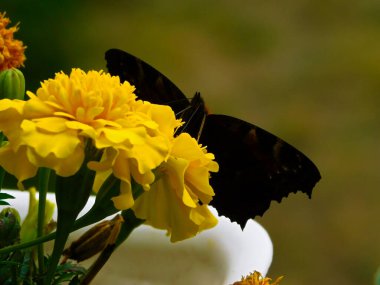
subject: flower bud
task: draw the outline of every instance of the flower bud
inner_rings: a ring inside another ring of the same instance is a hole
[[[6,246],[11,245],[19,241],[20,231],[20,216],[17,210],[13,208],[8,207],[3,209],[0,213],[0,248],[2,248]]]
[[[36,197],[36,190],[33,186],[29,190],[29,207],[27,215],[24,220],[22,224],[20,234],[20,238],[21,242],[27,242],[33,240],[37,237],[38,215],[38,201]],[[46,199],[45,209],[44,224],[43,226],[44,230],[44,234],[48,234],[50,232],[55,229],[55,223],[53,220],[53,215],[55,207],[55,203],[54,203]]]
[[[25,89],[25,79],[23,73],[19,70],[15,68],[10,68],[12,69],[7,69],[0,72],[0,99],[8,98],[9,99],[18,99],[22,100],[24,99]]]
[[[69,248],[65,249],[63,253],[64,257],[65,257],[62,263],[65,263],[67,259],[72,259],[78,262],[85,260],[93,256],[102,251],[109,245],[113,245],[115,244],[121,228],[121,224],[125,221],[121,215],[117,215],[111,220],[106,220],[101,222],[97,224],[91,228],[86,232],[78,239],[71,244]]]

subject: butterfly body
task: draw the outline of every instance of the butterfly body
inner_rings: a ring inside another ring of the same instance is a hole
[[[136,87],[136,93],[139,98],[158,104],[165,104],[171,106],[175,113],[186,122],[180,131],[186,131],[194,137],[199,139],[199,143],[207,147],[209,152],[214,153],[219,166],[219,172],[211,175],[210,182],[216,194],[210,204],[214,206],[220,214],[228,217],[244,227],[247,220],[258,215],[262,216],[269,207],[272,201],[280,201],[291,193],[302,192],[311,197],[312,191],[315,185],[321,178],[319,171],[312,161],[299,151],[279,138],[252,124],[236,118],[224,115],[209,114],[202,98],[198,92],[190,102],[182,92],[168,78],[146,63],[122,50],[112,49],[106,52],[107,67],[111,75],[119,75],[122,81],[126,80]]]

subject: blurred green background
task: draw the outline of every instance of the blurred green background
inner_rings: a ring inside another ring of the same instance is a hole
[[[268,231],[274,243],[274,259],[269,275],[273,277],[285,274],[284,284],[343,284],[347,285],[372,284],[375,271],[380,264],[380,226],[379,193],[380,177],[379,169],[380,149],[380,2],[365,0],[358,1],[348,0],[238,1],[149,1],[143,0],[121,1],[52,1],[0,0],[0,10],[5,10],[14,23],[20,22],[20,30],[16,35],[28,46],[25,72],[28,90],[35,91],[40,81],[51,77],[59,70],[70,71],[72,66],[86,69],[105,69],[104,52],[111,47],[121,48],[143,59],[165,74],[190,97],[197,91],[201,91],[212,112],[227,114],[247,120],[279,136],[303,151],[318,165],[323,178],[316,188],[311,201],[301,194],[291,196],[280,204],[274,202],[268,213],[257,219]]]

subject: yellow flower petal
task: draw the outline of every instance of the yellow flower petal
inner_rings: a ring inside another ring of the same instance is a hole
[[[39,167],[44,167],[54,169],[59,176],[67,177],[73,175],[79,170],[84,159],[84,149],[80,145],[72,151],[69,156],[66,156],[62,158],[57,157],[52,152],[47,155],[42,157],[32,149],[28,149],[27,153],[27,157],[30,162],[35,165]]]
[[[112,198],[115,208],[120,209],[122,210],[131,208],[133,206],[134,202],[131,186],[130,184],[125,182],[121,182],[120,193],[121,194],[117,196]]]
[[[155,104],[145,103],[140,105],[136,110],[147,114],[151,117],[153,121],[157,122],[159,129],[163,133],[168,137],[173,137],[175,129],[181,125],[180,121],[175,119],[175,116],[172,109],[168,106],[164,105],[159,105]]]
[[[186,170],[188,167],[189,163],[187,160],[180,158],[176,158],[170,157],[165,165],[165,174],[170,184],[171,189],[173,189],[178,197],[186,206],[194,208],[196,207],[196,203],[189,194],[186,190],[185,181],[184,179]]]
[[[21,182],[36,175],[38,167],[34,165],[28,160],[26,155],[27,149],[26,147],[19,147],[16,152],[11,148],[10,144],[6,144],[6,145],[0,148],[0,165],[5,168],[8,172],[18,178],[19,182]],[[17,185],[22,188],[21,184]]]
[[[62,132],[56,133],[45,131],[43,129],[39,128],[38,124],[28,120],[24,120],[21,124],[21,127],[23,131],[23,138],[24,144],[26,144],[35,151],[38,155],[42,157],[46,157],[51,154],[58,158],[66,158],[72,155],[74,151],[79,151],[78,146],[84,143],[78,138],[77,133],[67,129]]]
[[[188,134],[183,133],[177,137],[172,142],[172,151],[167,161],[163,163],[157,170],[157,180],[151,185],[150,190],[142,194],[135,202],[133,209],[137,217],[145,220],[145,223],[160,229],[166,229],[172,242],[181,240],[195,236],[199,232],[217,225],[217,220],[211,213],[207,207],[207,203],[211,200],[214,193],[209,183],[209,171],[216,168],[214,163],[198,144],[195,139],[191,138]]]
[[[0,101],[0,128],[6,136],[10,139],[17,139],[19,135],[18,131],[20,130],[20,125],[23,119],[22,114],[23,108],[26,101],[14,100],[4,99]]]

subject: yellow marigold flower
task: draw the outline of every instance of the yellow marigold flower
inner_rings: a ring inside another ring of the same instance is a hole
[[[172,141],[172,147],[170,156],[156,171],[157,179],[151,186],[150,190],[139,197],[136,201],[133,209],[137,217],[146,220],[145,223],[160,229],[166,229],[171,237],[172,242],[178,241],[195,236],[199,232],[217,225],[217,219],[212,215],[207,206],[215,193],[209,183],[210,171],[214,172],[218,171],[218,164],[213,160],[215,156],[199,146],[196,140],[186,133],[182,133]]]
[[[131,177],[139,184],[142,185],[144,190],[149,190],[150,186],[155,180],[155,176],[153,170],[159,166],[168,157],[170,145],[170,141],[173,137],[174,131],[180,124],[171,108],[163,105],[151,104],[148,102],[137,101],[134,107],[134,115],[131,111],[131,124],[142,124],[137,128],[124,129],[118,135],[115,130],[108,129],[103,136],[99,137],[98,144],[99,148],[111,143],[116,145],[112,148],[107,148],[104,152],[100,162],[90,162],[89,167],[97,172],[94,184],[94,191],[98,191],[103,183],[111,173],[121,181],[120,191],[120,195],[113,198],[114,205],[118,209],[123,210],[131,208],[134,204],[134,200],[132,196]],[[118,141],[133,143],[133,147],[126,147]]]
[[[15,68],[22,66],[26,58],[24,52],[26,48],[21,41],[17,40],[13,38],[14,33],[18,31],[18,25],[12,27],[8,29],[6,27],[10,22],[9,18],[5,18],[6,12],[0,14],[0,71],[14,67]]]
[[[277,280],[273,282],[275,283],[269,283],[273,280],[271,278],[263,277],[259,272],[255,271],[255,272],[245,277],[246,278],[243,277],[241,281],[235,282],[234,281],[233,285],[278,285],[279,283],[283,278],[282,276],[276,279]]]
[[[136,100],[133,87],[127,82],[121,84],[119,78],[102,72],[91,71],[87,73],[79,69],[73,69],[69,76],[61,72],[56,74],[54,79],[45,80],[36,93],[26,92],[30,99],[26,101],[5,99],[0,101],[0,129],[8,139],[7,144],[0,149],[0,163],[7,171],[16,176],[20,182],[35,175],[39,166],[54,169],[59,176],[70,176],[76,173],[82,165],[86,154],[85,149],[87,142],[94,148],[103,151],[103,157],[101,162],[94,161],[87,164],[91,169],[109,174],[113,172],[115,176],[122,180],[122,191],[129,192],[131,177],[137,181],[147,185],[154,181],[152,170],[161,164],[168,156],[170,145],[170,140],[168,136],[179,123],[175,118],[173,111],[169,107],[151,104]],[[164,122],[154,120],[161,111],[163,117],[171,117],[172,131],[160,124]]]

